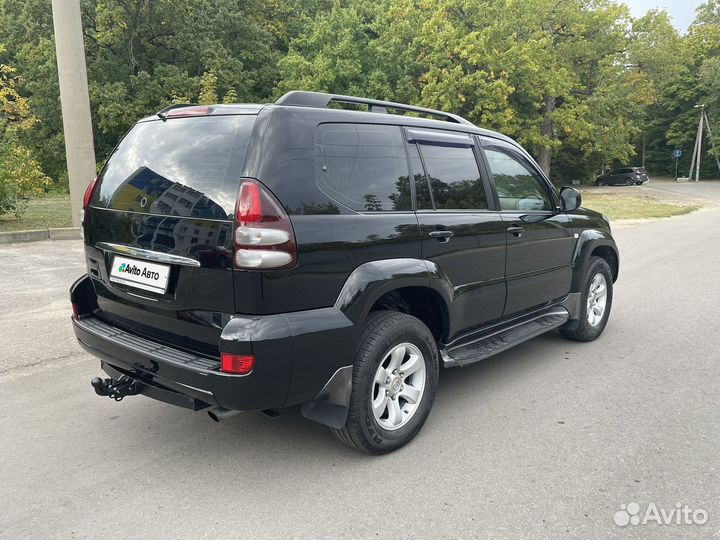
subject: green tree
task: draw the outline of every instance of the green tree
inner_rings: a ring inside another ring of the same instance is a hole
[[[34,195],[40,195],[49,185],[50,181],[41,170],[31,151],[20,140],[19,135],[29,130],[37,123],[31,112],[28,100],[19,94],[16,88],[20,80],[15,69],[5,64],[0,64],[0,214],[14,212],[19,219],[25,208],[24,198]],[[5,51],[4,45],[0,44],[0,55]]]

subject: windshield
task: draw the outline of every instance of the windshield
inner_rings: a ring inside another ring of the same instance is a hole
[[[91,206],[127,211],[173,216],[182,216],[213,219],[232,219],[239,183],[239,176],[256,115],[226,115],[167,119],[137,123],[125,137],[110,158],[91,200]]]

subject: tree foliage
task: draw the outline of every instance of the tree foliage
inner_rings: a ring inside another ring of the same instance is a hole
[[[90,92],[97,156],[103,159],[133,122],[174,102],[266,102],[288,90],[300,89],[362,95],[442,109],[464,115],[476,124],[514,136],[529,149],[557,183],[577,178],[589,179],[606,165],[639,164],[644,148],[649,170],[664,173],[672,167],[672,148],[683,148],[688,163],[699,114],[694,105],[705,102],[720,139],[720,0],[710,0],[701,7],[687,35],[680,36],[664,11],[654,11],[634,20],[624,5],[604,0],[81,0]],[[50,0],[1,0],[0,5],[0,42],[7,44],[0,61],[18,69],[14,89],[27,98],[36,120],[15,135],[17,143],[35,155],[42,170],[58,184],[64,183],[65,165]]]
[[[20,81],[14,68],[0,63],[0,214],[13,212],[19,217],[25,209],[24,198],[42,193],[43,189],[49,186],[50,180],[42,171],[30,150],[20,141],[19,136],[33,128],[37,121],[31,113],[28,100],[19,94],[16,87]],[[0,44],[0,54],[4,52],[4,45]]]

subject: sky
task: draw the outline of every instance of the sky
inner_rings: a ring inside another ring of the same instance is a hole
[[[685,32],[695,16],[695,8],[701,4],[703,0],[623,0],[630,8],[633,16],[638,17],[644,15],[648,10],[658,8],[665,8],[672,18],[673,23],[681,33]]]

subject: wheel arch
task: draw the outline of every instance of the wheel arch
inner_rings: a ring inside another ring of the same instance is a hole
[[[369,314],[375,309],[385,309],[403,312],[407,309],[427,325],[436,339],[442,339],[449,330],[449,303],[452,296],[453,287],[446,275],[431,261],[407,258],[372,261],[358,266],[347,279],[337,299],[334,307],[342,312],[355,326],[354,336],[357,341]],[[340,428],[346,421],[352,384],[352,363],[346,366],[340,366],[313,400],[301,404],[301,413],[307,418],[334,428]]]
[[[573,277],[571,291],[578,291],[582,277],[582,271],[590,257],[595,256],[601,257],[607,261],[612,273],[613,283],[617,280],[619,273],[619,256],[617,247],[614,240],[609,232],[597,229],[584,230],[580,235],[573,256]]]

